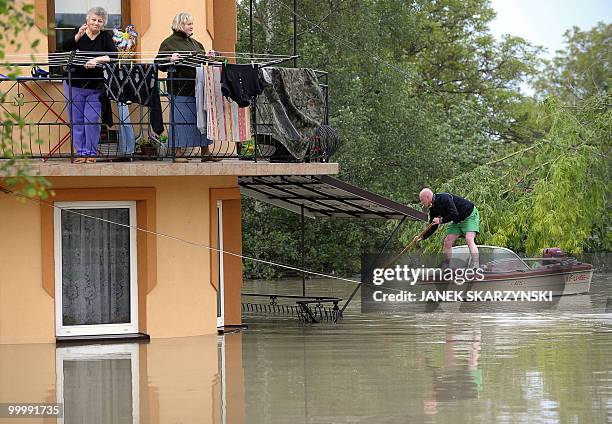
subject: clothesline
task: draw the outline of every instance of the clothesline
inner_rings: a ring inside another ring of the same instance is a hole
[[[165,66],[173,65],[178,66],[198,67],[204,65],[221,66],[226,62],[202,57],[199,55],[187,55],[174,62],[170,60],[171,55],[165,55],[160,59],[166,59],[161,61],[154,57],[148,58],[131,58],[111,57],[110,62],[115,63],[154,64]],[[47,60],[43,58],[27,61],[22,61],[10,63],[10,57],[5,58],[5,63],[0,65],[9,66],[26,67],[41,66],[65,66],[72,65],[83,66],[90,60],[99,56],[87,55],[77,53],[72,57],[68,56],[54,57]],[[252,66],[265,67],[275,65],[297,58],[299,56],[288,56],[266,61],[262,61],[263,58],[253,58],[250,61],[244,57],[224,57],[224,59],[240,59],[248,63],[238,63],[245,65],[251,64]],[[96,64],[96,67],[102,67],[104,64]]]
[[[171,58],[175,53],[179,55],[181,59],[190,58],[197,58],[209,62],[221,62],[225,60],[231,59],[254,62],[261,64],[272,61],[284,61],[293,59],[294,56],[257,54],[252,55],[240,53],[231,55],[207,52],[180,51],[170,52],[105,52],[75,51],[73,52],[43,53],[27,54],[9,54],[4,58],[4,62],[15,62],[24,63],[27,58],[31,60],[25,63],[34,65],[39,64],[44,61],[45,63],[58,62],[66,63],[70,58],[72,63],[80,60],[88,60],[100,56],[109,55],[113,61],[117,55],[119,60],[131,60],[152,61],[155,59]]]

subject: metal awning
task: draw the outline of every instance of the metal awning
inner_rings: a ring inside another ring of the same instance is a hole
[[[304,216],[313,217],[396,219],[407,218],[424,221],[428,220],[426,214],[414,208],[401,204],[369,191],[357,187],[327,175],[292,176],[251,176],[239,177],[238,183],[242,194],[297,213],[301,213],[303,208]]]

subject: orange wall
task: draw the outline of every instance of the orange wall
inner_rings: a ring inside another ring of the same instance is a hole
[[[42,343],[55,341],[55,306],[53,296],[43,282],[43,262],[47,268],[54,252],[46,252],[43,259],[41,240],[41,206],[30,202],[20,202],[7,195],[0,194],[0,252],[0,269],[4,270],[0,277],[0,343]],[[144,274],[150,279],[156,277],[156,281],[148,281],[142,285],[150,284],[146,300],[146,331],[153,337],[177,337],[216,333],[216,290],[211,281],[210,254],[208,249],[161,236],[156,239],[156,273],[150,269]],[[101,194],[98,200],[113,200],[103,195],[113,187],[149,187],[155,189],[156,230],[161,233],[206,246],[210,245],[210,189],[238,187],[236,177],[169,177],[49,177],[53,187],[63,193],[62,189],[86,189]],[[241,241],[239,213],[235,209],[233,218],[227,220],[225,226],[228,230],[228,246],[239,246]],[[229,293],[240,291],[241,273],[230,274],[225,280]],[[232,301],[238,304],[226,308],[233,317],[240,307],[239,298],[234,295]]]

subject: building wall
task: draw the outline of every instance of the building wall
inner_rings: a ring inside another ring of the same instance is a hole
[[[211,246],[210,189],[237,188],[237,177],[169,177],[48,177],[61,200],[135,200],[128,198],[117,198],[117,193],[130,188],[155,189],[155,208],[154,231],[204,245],[199,247],[173,239],[159,236],[152,242],[149,235],[149,249],[154,246],[154,253],[150,256],[138,251],[139,287],[144,290],[139,297],[140,309],[147,311],[140,318],[140,329],[155,338],[191,336],[216,333],[216,290],[211,272],[210,251],[202,246]],[[20,201],[11,196],[0,194],[0,205],[0,267],[3,271],[0,275],[0,344],[23,343],[42,343],[55,341],[55,312],[54,293],[46,275],[53,274],[52,226],[45,217],[53,212],[52,208],[31,202]],[[230,272],[226,278],[227,295],[225,303],[227,323],[238,324],[240,319],[240,288],[242,281],[241,272]],[[224,211],[231,219],[225,219],[227,245],[241,252],[241,239],[238,201],[224,205]],[[237,262],[229,265],[242,269]],[[143,222],[140,215],[138,226]]]
[[[134,379],[130,384],[138,385],[136,405],[140,423],[154,424],[159,423],[243,423],[245,419],[245,402],[244,373],[242,359],[242,334],[223,335],[223,351],[219,352],[219,341],[216,335],[170,339],[156,339],[147,344],[136,346],[136,354],[131,360],[138,360],[138,380]],[[59,377],[63,364],[61,360],[62,350],[75,348],[71,346],[64,347],[53,344],[23,344],[19,345],[0,345],[0,363],[2,374],[0,381],[0,403],[56,403],[59,389],[63,389],[65,404],[75,403],[65,396],[71,383],[63,380],[63,387],[57,386],[62,383]],[[101,403],[112,400],[113,394],[109,389],[117,388],[117,376],[109,369],[102,373],[104,389],[99,388],[94,392]],[[88,370],[87,361],[82,361],[77,377],[81,377],[80,384],[86,381],[91,382],[91,377],[87,375]],[[56,419],[33,419],[23,418],[14,421],[20,423],[55,423]],[[98,410],[84,411],[88,418],[95,420]],[[222,421],[221,398],[223,391],[226,421]],[[223,379],[219,372],[219,359],[223,360],[224,372]],[[101,355],[100,362],[108,360]]]

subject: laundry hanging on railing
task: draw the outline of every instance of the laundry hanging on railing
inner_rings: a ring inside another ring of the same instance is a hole
[[[315,134],[318,127],[323,124],[324,114],[324,96],[315,73],[312,69],[270,67],[260,69],[260,81],[263,86],[263,98],[258,103],[258,132],[268,134],[282,143],[289,152],[299,161],[303,161],[310,145],[310,141]]]
[[[164,131],[162,111],[158,82],[157,69],[156,65],[126,64],[110,63],[112,64],[105,64],[103,69],[104,83],[105,88],[108,95],[111,99],[121,103],[136,103],[150,108],[150,124],[153,130],[156,134],[161,135]]]
[[[196,68],[196,81],[195,86],[196,108],[196,125],[198,129],[202,135],[207,135],[207,118],[205,97],[206,87],[206,79],[203,66],[199,66],[201,67]]]
[[[206,91],[204,95],[205,105],[199,105],[206,111],[207,123],[207,138],[216,141],[224,141],[239,142],[246,141],[251,139],[251,114],[250,107],[246,107],[240,108],[237,103],[228,101],[223,95],[221,89],[221,67],[208,66],[204,68],[204,73],[205,81],[204,86]]]
[[[262,93],[262,88],[259,81],[259,74],[257,65],[246,65],[224,64],[222,68],[221,81],[221,90],[223,95],[229,98],[237,103],[239,107],[243,107],[250,106],[252,99]]]

